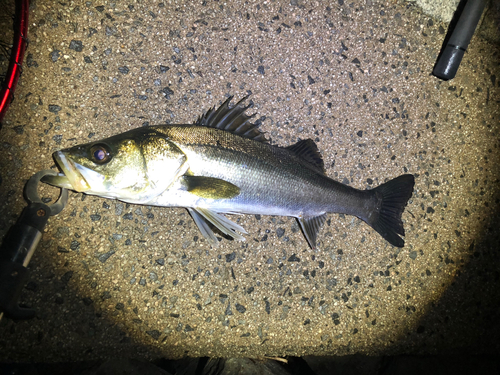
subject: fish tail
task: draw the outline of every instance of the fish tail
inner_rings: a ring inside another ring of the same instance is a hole
[[[399,236],[404,236],[405,233],[402,220],[402,214],[409,199],[413,193],[414,181],[414,176],[410,174],[405,174],[391,180],[371,190],[381,201],[378,206],[380,208],[375,212],[365,221],[385,239],[393,245],[397,247],[404,247],[404,240]]]

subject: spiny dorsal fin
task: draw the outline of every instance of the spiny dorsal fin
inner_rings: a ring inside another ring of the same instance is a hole
[[[308,163],[313,169],[319,173],[325,174],[324,163],[320,154],[317,146],[313,140],[308,139],[306,140],[302,140],[290,146],[286,147],[289,150],[293,152],[298,156]]]
[[[216,111],[214,106],[198,119],[195,125],[215,128],[227,131],[240,136],[258,141],[265,142],[266,140],[263,133],[259,130],[257,125],[248,121],[255,115],[249,116],[244,113],[250,106],[243,106],[242,102],[248,98],[246,96],[230,109],[229,104],[233,97],[234,96],[230,96]]]
[[[326,214],[322,214],[322,215],[310,217],[298,217],[298,220],[306,238],[312,249],[316,249],[316,240],[317,234],[322,225],[326,219]]]

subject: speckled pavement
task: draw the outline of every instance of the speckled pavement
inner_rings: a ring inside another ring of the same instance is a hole
[[[222,103],[229,95],[250,96],[256,120],[274,144],[285,146],[310,137],[318,143],[329,176],[358,188],[372,188],[405,172],[416,175],[415,191],[404,214],[406,246],[401,249],[392,247],[359,219],[332,213],[320,232],[317,250],[310,249],[294,219],[249,215],[233,218],[248,231],[247,242],[221,241],[218,249],[208,246],[186,210],[131,205],[72,192],[65,211],[51,219],[29,267],[32,276],[20,299],[37,310],[37,318],[25,322],[0,321],[0,358],[4,361],[68,361],[123,356],[138,358],[306,356],[313,355],[431,353],[461,350],[467,353],[498,353],[500,280],[499,261],[499,125],[500,75],[498,43],[477,33],[455,79],[444,82],[430,75],[448,25],[423,13],[415,4],[397,1],[228,1],[184,2],[180,1],[56,2],[38,0],[32,3],[28,54],[16,98],[0,132],[0,235],[5,234],[25,205],[21,191],[26,180],[40,169],[55,168],[51,152],[149,124],[190,123],[205,111]],[[54,199],[58,190],[45,187],[41,194]]]

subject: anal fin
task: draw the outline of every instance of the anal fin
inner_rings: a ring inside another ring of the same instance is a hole
[[[299,217],[297,218],[304,234],[311,248],[316,249],[316,242],[317,234],[322,225],[326,219],[326,213],[318,216],[304,217]]]

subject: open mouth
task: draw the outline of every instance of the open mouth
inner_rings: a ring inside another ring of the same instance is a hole
[[[90,189],[90,187],[85,178],[84,175],[88,169],[77,163],[73,162],[66,157],[62,151],[58,151],[53,154],[56,163],[62,171],[64,173],[60,173],[56,176],[45,176],[42,181],[49,184],[63,188],[74,190],[78,192],[84,192]]]

